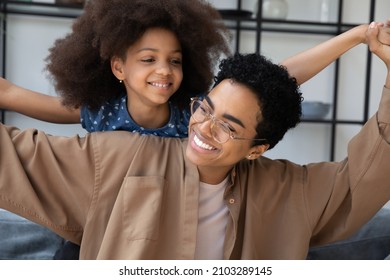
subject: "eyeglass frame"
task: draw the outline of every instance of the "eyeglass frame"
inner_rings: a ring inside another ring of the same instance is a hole
[[[227,123],[219,119],[209,112],[213,111],[212,110],[209,105],[208,105],[202,100],[197,97],[192,97],[191,100],[190,105],[190,109],[191,115],[197,123],[202,123],[210,119],[212,122],[212,126],[211,124],[210,128],[212,131],[214,125],[219,124],[224,126],[228,135],[226,141],[222,141],[222,142],[215,138],[214,133],[212,133],[212,136],[214,140],[221,144],[223,144],[229,141],[230,140],[237,140],[258,141],[267,141],[267,139],[263,138],[250,138],[238,137],[232,132]],[[195,102],[197,102],[207,108],[207,114],[202,122],[198,120],[194,117],[193,116],[196,110],[194,112],[193,106]]]

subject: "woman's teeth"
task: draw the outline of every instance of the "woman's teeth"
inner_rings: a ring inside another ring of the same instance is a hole
[[[208,150],[214,150],[215,148],[201,141],[197,136],[198,135],[194,135],[194,141],[197,146],[203,149]]]

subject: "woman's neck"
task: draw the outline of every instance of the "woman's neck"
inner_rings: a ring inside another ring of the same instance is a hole
[[[213,185],[216,185],[220,183],[227,177],[229,173],[232,169],[232,167],[225,167],[227,168],[221,167],[215,167],[215,168],[208,166],[198,166],[199,177],[201,182]]]

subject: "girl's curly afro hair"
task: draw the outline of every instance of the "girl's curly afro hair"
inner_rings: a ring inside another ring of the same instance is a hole
[[[216,64],[223,54],[228,55],[230,51],[229,46],[230,33],[224,25],[219,12],[206,1],[197,0],[90,0],[85,5],[83,14],[75,20],[71,33],[56,41],[46,60],[50,78],[54,79],[54,85],[58,94],[62,97],[63,104],[70,107],[88,106],[95,109],[105,102],[122,94],[125,89],[118,81],[112,73],[110,65],[110,60],[113,56],[124,57],[128,48],[140,38],[148,28],[157,27],[167,28],[176,34],[182,47],[183,55],[183,80],[178,92],[170,98],[178,105],[189,104],[189,97],[205,93],[211,85]]]
[[[290,77],[286,69],[282,66],[274,64],[263,56],[258,54],[235,54],[235,55],[222,61],[219,67],[220,70],[214,80],[215,86],[225,79],[230,79],[251,89],[258,99],[261,112],[259,122],[256,130],[258,135],[254,138],[265,138],[271,149],[283,138],[288,129],[295,127],[300,122],[301,114],[302,93],[300,91],[295,78]]]

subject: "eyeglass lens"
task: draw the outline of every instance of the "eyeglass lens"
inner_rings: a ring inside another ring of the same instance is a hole
[[[205,120],[210,119],[212,120],[211,129],[212,135],[215,140],[220,143],[224,143],[229,140],[230,136],[230,132],[229,128],[225,127],[227,126],[219,120],[214,117],[210,112],[210,108],[206,105],[200,101],[196,100],[194,100],[191,105],[191,112],[193,117],[196,121],[201,123],[207,121]]]

